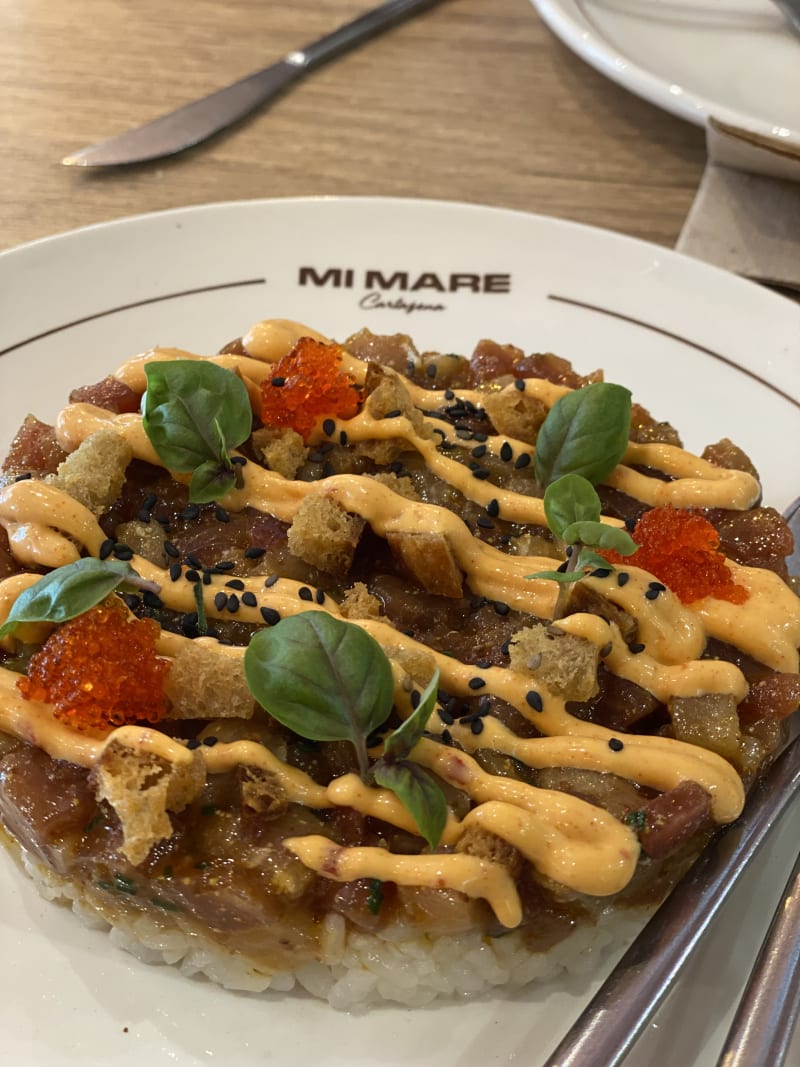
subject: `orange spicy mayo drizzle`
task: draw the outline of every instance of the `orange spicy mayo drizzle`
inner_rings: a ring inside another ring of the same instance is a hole
[[[742,783],[732,766],[712,752],[668,738],[625,734],[621,752],[608,748],[614,732],[571,716],[562,701],[529,675],[493,667],[483,672],[486,693],[501,696],[534,722],[542,737],[522,739],[488,716],[480,739],[456,723],[451,732],[467,751],[462,753],[428,740],[418,743],[413,757],[468,794],[476,805],[462,822],[449,815],[442,845],[452,849],[469,826],[480,826],[516,846],[542,873],[580,892],[604,895],[623,889],[633,874],[640,847],[634,833],[603,810],[574,797],[486,774],[468,753],[484,746],[504,752],[536,768],[568,766],[610,772],[662,791],[688,780],[698,781],[711,796],[714,819],[726,823],[737,816],[743,804]],[[776,670],[797,670],[800,618],[797,598],[774,573],[731,565],[751,596],[740,606],[710,599],[687,608],[667,591],[654,602],[643,599],[650,576],[632,567],[625,587],[596,578],[584,580],[635,618],[648,653],[631,654],[616,627],[593,615],[573,615],[558,622],[561,628],[604,648],[606,668],[654,693],[659,700],[718,692],[744,697],[748,684],[733,663],[699,659],[709,635],[728,641]],[[244,484],[223,501],[230,510],[251,507],[290,523],[307,495],[324,494],[367,521],[377,534],[439,532],[448,544],[472,591],[546,619],[553,612],[555,584],[526,576],[553,565],[547,558],[508,555],[473,538],[461,519],[443,507],[407,500],[367,476],[337,475],[318,482],[291,481],[249,462],[243,469]],[[323,837],[289,838],[285,843],[307,866],[332,878],[384,878],[405,884],[441,886],[485,897],[506,926],[519,922],[520,907],[514,884],[501,866],[468,855],[394,856],[382,849],[344,848]],[[59,489],[30,479],[0,489],[0,520],[21,563],[53,568],[86,552],[95,556],[105,536],[93,515]],[[748,474],[720,469],[672,446],[630,444],[624,461],[659,468],[673,477],[668,483],[619,466],[608,482],[647,503],[747,508],[757,500],[758,484]],[[323,787],[255,742],[237,741],[202,751],[209,773],[220,772],[246,762],[275,775],[291,801],[317,808],[345,805],[413,832],[413,819],[394,795],[347,775]],[[20,698],[11,671],[0,670],[0,728],[42,747],[52,756],[91,767],[112,737],[130,746],[144,742],[169,762],[179,762],[187,753],[182,744],[150,728],[124,727],[100,739],[77,734],[51,716],[47,706]],[[542,501],[474,479],[467,467],[436,450],[441,437],[421,438],[407,418],[375,419],[365,411],[341,424],[351,441],[404,437],[420,454],[431,471],[479,505],[497,498],[505,520],[544,525]],[[244,336],[247,354],[210,357],[243,377],[252,399],[276,362],[303,336],[322,337],[302,325],[269,319]],[[118,415],[86,404],[72,404],[59,415],[56,425],[59,442],[70,452],[98,429],[112,429],[126,439],[137,458],[159,464],[137,414]],[[284,578],[265,590],[262,578],[244,578],[244,587],[256,596],[256,607],[240,605],[241,620],[260,624],[260,607],[274,607],[284,616],[308,609],[298,595],[300,583]],[[191,583],[170,581],[167,572],[139,557],[131,565],[145,578],[160,583],[165,606],[183,613],[195,609]],[[157,349],[125,364],[116,376],[138,392],[145,388],[144,366],[150,360],[205,358],[173,349]],[[426,649],[440,669],[443,687],[465,697],[477,669]],[[418,650],[422,647],[381,620],[359,620],[359,624],[384,645]],[[0,624],[22,588],[37,576],[24,574],[0,583]],[[525,388],[550,406],[566,388],[530,378]],[[226,576],[214,576],[202,591],[208,617],[220,616],[213,600]],[[437,393],[402,382],[420,408],[437,403]],[[158,651],[173,656],[185,638],[163,632]],[[346,354],[342,365],[355,380],[363,381],[366,365]],[[500,434],[486,442],[491,451],[507,440],[514,450],[532,451],[529,445]],[[543,699],[542,712],[532,712],[525,695],[534,684]],[[242,656],[244,650],[225,646],[225,655]],[[330,596],[321,609],[339,613]],[[480,404],[481,392],[459,391]]]

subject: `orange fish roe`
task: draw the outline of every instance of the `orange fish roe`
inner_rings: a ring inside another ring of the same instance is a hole
[[[262,420],[267,425],[292,428],[307,441],[319,417],[351,418],[357,413],[360,400],[359,392],[352,377],[340,369],[342,350],[337,344],[327,344],[305,337],[299,340],[291,351],[275,364],[272,377],[262,383]]]
[[[636,524],[632,535],[639,548],[632,556],[623,557],[612,551],[602,552],[603,556],[616,565],[632,564],[651,573],[687,604],[705,597],[712,597],[738,604],[744,602],[749,595],[746,589],[736,584],[719,547],[719,537],[714,527],[696,511],[659,507],[645,512]]]
[[[60,626],[30,660],[28,676],[18,679],[18,688],[26,699],[43,701],[53,705],[56,717],[77,729],[97,729],[141,722],[157,723],[165,713],[164,683],[170,662],[156,654],[155,643],[161,629],[153,619],[129,619],[124,606],[117,599],[110,598],[102,604]]]

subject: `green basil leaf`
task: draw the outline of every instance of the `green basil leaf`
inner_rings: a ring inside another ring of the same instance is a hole
[[[613,383],[597,382],[565,394],[553,405],[538,433],[534,458],[537,482],[545,487],[566,474],[579,474],[593,484],[601,483],[621,460],[627,447],[630,427],[631,395],[629,390]]]
[[[601,513],[601,503],[596,491],[587,479],[577,474],[566,474],[550,484],[545,491],[543,504],[549,528],[559,538],[564,540],[564,532],[567,527],[579,521],[599,521]]]
[[[245,675],[253,696],[269,714],[300,736],[315,741],[349,740],[362,747],[366,736],[387,720],[393,705],[393,678],[389,661],[378,643],[360,627],[319,611],[309,611],[285,618],[272,628],[257,631],[252,638],[244,656]]]
[[[252,414],[246,387],[237,375],[209,361],[199,360],[176,360],[172,361],[154,361],[146,364],[147,387],[144,406],[143,424],[149,440],[165,465],[178,472],[189,473],[209,461],[218,465],[230,465],[228,453],[248,438],[252,428]]]
[[[222,466],[219,461],[208,460],[197,467],[192,474],[189,490],[189,498],[190,502],[199,504],[212,502],[220,499],[235,488],[235,473],[232,466]]]
[[[628,533],[623,529],[615,527],[599,522],[578,521],[571,524],[563,531],[563,538],[567,544],[581,543],[597,549],[614,550],[625,556],[630,555],[636,551],[636,545]]]
[[[447,818],[447,805],[443,791],[435,780],[424,768],[409,760],[386,762],[380,760],[373,768],[373,775],[376,783],[394,792],[411,814],[421,833],[432,849],[437,847],[445,827]]]
[[[561,584],[570,584],[579,581],[585,577],[583,571],[578,569],[569,572],[559,571],[545,571],[537,572],[524,576],[528,579],[542,579],[551,580]]]
[[[398,759],[406,757],[425,731],[426,725],[435,705],[440,672],[437,666],[433,676],[423,692],[418,705],[410,717],[387,737],[384,743],[384,758],[391,757]]]
[[[103,601],[115,589],[138,576],[129,563],[115,560],[102,561],[92,557],[85,557],[49,572],[18,596],[7,619],[0,629],[0,638],[10,633],[21,623],[40,622],[62,623],[84,613]]]
[[[604,557],[583,546],[579,552],[576,564],[576,571],[585,572],[587,568],[595,569],[599,568],[612,571],[615,569],[613,565],[607,561]]]

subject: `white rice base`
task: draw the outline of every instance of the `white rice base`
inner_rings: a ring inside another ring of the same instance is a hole
[[[149,914],[110,917],[90,904],[82,890],[59,876],[21,849],[21,863],[44,899],[66,903],[89,926],[108,929],[111,942],[145,963],[176,965],[185,976],[203,976],[231,991],[288,993],[298,986],[341,1011],[359,1011],[378,1003],[393,1002],[411,1008],[423,1007],[438,997],[461,998],[477,996],[500,986],[516,990],[533,982],[551,979],[564,971],[579,976],[597,969],[607,950],[631,938],[641,924],[643,912],[603,913],[595,926],[580,927],[547,952],[532,952],[525,947],[523,935],[515,930],[499,938],[489,938],[477,930],[455,935],[407,937],[407,931],[387,929],[377,934],[347,930],[343,916],[331,912],[323,924],[322,961],[305,964],[294,972],[268,973],[247,959],[216,944],[210,938],[153,920]]]

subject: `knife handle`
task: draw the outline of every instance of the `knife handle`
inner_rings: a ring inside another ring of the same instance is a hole
[[[309,70],[324,63],[360,43],[402,21],[412,15],[436,4],[440,0],[388,0],[388,1],[358,17],[303,48],[289,53],[283,60],[290,65]]]

